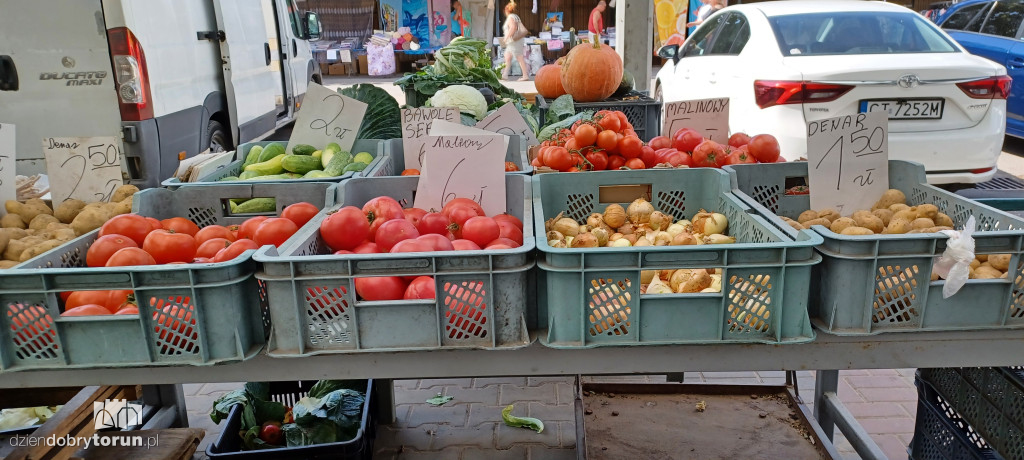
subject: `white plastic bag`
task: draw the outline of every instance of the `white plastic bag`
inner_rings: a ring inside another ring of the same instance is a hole
[[[975,259],[975,242],[972,236],[975,229],[975,218],[971,215],[961,231],[951,230],[940,231],[949,237],[945,251],[933,267],[933,272],[946,281],[943,289],[943,298],[948,298],[957,293],[968,279],[970,263]]]

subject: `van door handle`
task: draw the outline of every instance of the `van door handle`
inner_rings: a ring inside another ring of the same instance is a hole
[[[297,56],[297,42],[293,37],[292,42],[292,55],[293,57]]]
[[[1009,62],[1007,66],[1008,68],[1015,69],[1024,68],[1024,58],[1020,57],[1013,57]]]
[[[265,51],[265,55],[266,65],[270,66],[271,62],[271,52],[270,48],[269,43],[265,43],[264,45]]]
[[[7,55],[0,55],[0,91],[17,91],[19,88],[19,83],[17,70],[12,57]]]

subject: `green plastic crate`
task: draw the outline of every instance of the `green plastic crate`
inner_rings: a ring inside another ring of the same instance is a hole
[[[102,367],[178,365],[207,365],[250,358],[260,351],[265,343],[270,318],[260,303],[265,295],[254,276],[258,265],[251,257],[253,250],[229,262],[202,264],[85,268],[85,253],[98,236],[98,229],[11,269],[0,271],[0,304],[5,314],[0,315],[0,371]],[[306,183],[302,184],[233,184],[221,186],[194,186],[176,190],[150,189],[137,193],[133,200],[134,213],[155,218],[188,217],[200,226],[238,224],[254,214],[230,215],[226,202],[232,198],[276,197],[279,210],[288,204],[303,201],[322,207],[327,203],[329,183]],[[141,315],[61,318],[58,297],[61,291],[129,289],[134,291]],[[164,308],[183,310],[195,319],[195,326],[176,323]]]
[[[761,218],[729,192],[729,176],[717,169],[696,168],[680,170],[655,170],[541,174],[533,177],[535,233],[544,234],[544,221],[562,212],[581,223],[592,212],[602,212],[608,202],[600,197],[614,186],[638,187],[619,194],[634,198],[620,203],[624,206],[637,197],[644,196],[658,209],[679,219],[690,218],[702,208],[723,213],[729,218],[729,231],[740,243],[717,245],[571,249],[551,247],[543,237],[536,242],[540,252],[538,279],[539,318],[548,320],[546,345],[559,348],[574,348],[617,345],[747,342],[780,344],[809,342],[815,337],[807,315],[808,287],[812,266],[821,260],[812,249],[822,238],[807,230],[792,239]],[[721,293],[641,295],[641,269],[711,268],[724,269]]]
[[[253,257],[264,265],[257,276],[266,286],[273,326],[267,352],[272,356],[284,357],[331,353],[463,348],[506,349],[528,346],[530,342],[526,324],[529,312],[529,273],[533,265],[532,195],[528,175],[506,175],[508,213],[524,221],[524,243],[522,247],[505,250],[349,255],[333,255],[320,238],[319,226],[327,214],[343,206],[361,206],[376,196],[391,196],[407,207],[411,206],[418,181],[416,177],[357,178],[334,185],[337,206],[319,214],[298,232],[292,241],[278,249],[268,246],[260,249]],[[354,278],[371,276],[419,276],[434,276],[437,295],[436,300],[355,301]]]
[[[402,139],[392,139],[388,148],[388,156],[373,172],[363,175],[367,177],[398,176],[405,170],[404,155],[404,147]],[[531,175],[534,169],[527,157],[527,149],[523,148],[522,137],[518,136],[509,136],[509,142],[506,154],[505,161],[509,161],[514,162],[520,171],[508,172],[505,174],[520,175]]]
[[[810,314],[817,327],[837,335],[866,335],[888,332],[964,330],[998,328],[1024,327],[1024,261],[1020,257],[1024,240],[1024,220],[1006,213],[927,184],[923,165],[890,159],[889,168],[890,187],[903,191],[910,206],[931,203],[950,216],[957,228],[961,228],[972,214],[976,218],[978,232],[974,234],[977,254],[1012,254],[1008,279],[969,280],[958,293],[947,299],[942,298],[943,281],[930,281],[933,263],[944,251],[947,237],[941,234],[874,235],[862,236],[839,235],[822,226],[813,227],[825,240],[818,249],[824,260],[815,270]],[[778,215],[794,219],[811,205],[809,195],[785,195],[786,178],[807,178],[807,162],[726,166],[733,174],[735,194],[790,235],[794,232]]]
[[[330,178],[258,180],[219,181],[219,179],[230,176],[238,176],[241,172],[241,166],[250,149],[254,146],[260,146],[264,147],[272,143],[278,143],[286,145],[288,141],[268,141],[244,143],[238,146],[236,151],[235,160],[221,168],[216,170],[194,182],[181,182],[177,177],[172,177],[163,181],[161,185],[172,189],[184,186],[203,185],[243,184],[286,183],[290,184],[299,183],[330,182],[337,182],[354,177],[367,177],[375,175],[374,171],[382,166],[387,155],[388,142],[383,140],[357,140],[353,145],[352,154],[364,151],[370,152],[374,156],[374,160],[362,172],[349,172],[339,176]]]

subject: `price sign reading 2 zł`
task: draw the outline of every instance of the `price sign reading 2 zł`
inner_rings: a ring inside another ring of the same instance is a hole
[[[118,143],[117,138],[112,136],[100,136],[96,137],[72,137],[44,138],[42,143],[49,181],[52,200],[55,205],[72,198],[88,202],[99,201],[108,202],[115,190],[123,184]]]
[[[349,98],[315,83],[310,83],[295,122],[293,130],[287,145],[287,152],[291,153],[294,146],[298,144],[308,144],[320,150],[330,143],[337,143],[343,151],[351,151],[367,108],[365,103]]]
[[[808,180],[811,209],[818,210],[833,208],[845,217],[857,211],[869,209],[889,187],[887,140],[887,128],[888,116],[886,112],[877,111],[825,119],[807,123]]]

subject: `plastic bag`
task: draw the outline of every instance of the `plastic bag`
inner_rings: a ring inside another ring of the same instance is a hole
[[[940,232],[949,237],[945,250],[933,268],[934,273],[946,280],[943,289],[943,298],[948,298],[957,293],[968,279],[970,263],[975,259],[975,243],[973,236],[975,229],[975,218],[971,215],[962,230],[944,230]]]

